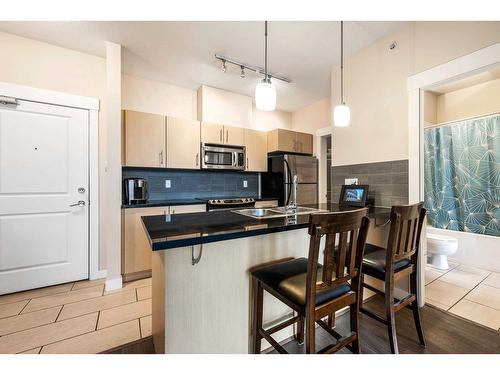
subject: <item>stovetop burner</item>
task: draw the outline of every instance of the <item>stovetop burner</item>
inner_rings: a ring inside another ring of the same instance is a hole
[[[251,197],[233,197],[229,198],[216,198],[207,200],[207,209],[208,211],[220,209],[231,209],[247,207],[251,207],[255,206],[255,199]]]

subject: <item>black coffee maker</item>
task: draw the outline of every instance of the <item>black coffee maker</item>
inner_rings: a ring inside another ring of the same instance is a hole
[[[142,204],[146,203],[149,197],[148,187],[148,183],[146,179],[140,178],[127,178],[123,180],[123,198],[124,204],[132,205],[133,204]]]

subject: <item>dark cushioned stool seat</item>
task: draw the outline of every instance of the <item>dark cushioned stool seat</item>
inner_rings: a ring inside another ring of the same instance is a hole
[[[365,248],[365,254],[363,258],[363,273],[381,280],[385,280],[386,266],[386,249],[375,245],[366,243]],[[403,259],[396,262],[394,267],[394,271],[398,272],[412,265],[410,259]]]
[[[305,306],[306,284],[307,268],[308,262],[307,258],[299,258],[288,261],[271,265],[252,272],[253,276],[263,283],[301,306]],[[351,287],[349,283],[343,283],[334,288],[323,291],[316,294],[316,306],[336,298],[350,291]],[[321,280],[321,265],[318,265],[318,280]]]

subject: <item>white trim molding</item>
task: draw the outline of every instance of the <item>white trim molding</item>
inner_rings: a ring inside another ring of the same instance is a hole
[[[326,162],[327,164],[326,152],[327,146],[325,137],[329,136],[333,136],[332,131],[332,127],[328,126],[317,130],[315,139],[316,145],[315,149],[318,160],[318,203],[327,203],[327,196],[326,198],[327,191],[327,175],[325,172],[327,167]],[[329,167],[331,168],[331,164]]]
[[[99,111],[99,99],[95,98],[82,96],[49,90],[41,89],[15,84],[3,82],[0,82],[0,95],[3,95],[29,101],[56,105]]]
[[[409,202],[413,203],[424,200],[424,158],[424,128],[424,103],[423,92],[434,88],[442,84],[477,74],[483,72],[500,65],[500,42],[455,59],[409,77],[407,81],[408,98],[409,154]],[[426,253],[425,228],[419,262],[420,269],[419,278],[419,298],[422,304],[425,300],[425,275]]]
[[[99,160],[99,141],[98,137],[99,129],[98,117],[99,105],[99,99],[95,98],[76,95],[3,82],[0,82],[0,95],[33,102],[83,109],[89,111],[89,221],[89,278],[94,279],[106,277],[106,270],[99,270]]]

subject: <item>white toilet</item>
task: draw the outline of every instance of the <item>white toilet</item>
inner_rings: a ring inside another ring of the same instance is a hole
[[[432,233],[427,233],[427,243],[428,263],[434,267],[440,269],[445,270],[449,269],[448,261],[447,257],[452,255],[457,252],[458,246],[458,242],[455,238],[448,236]]]

